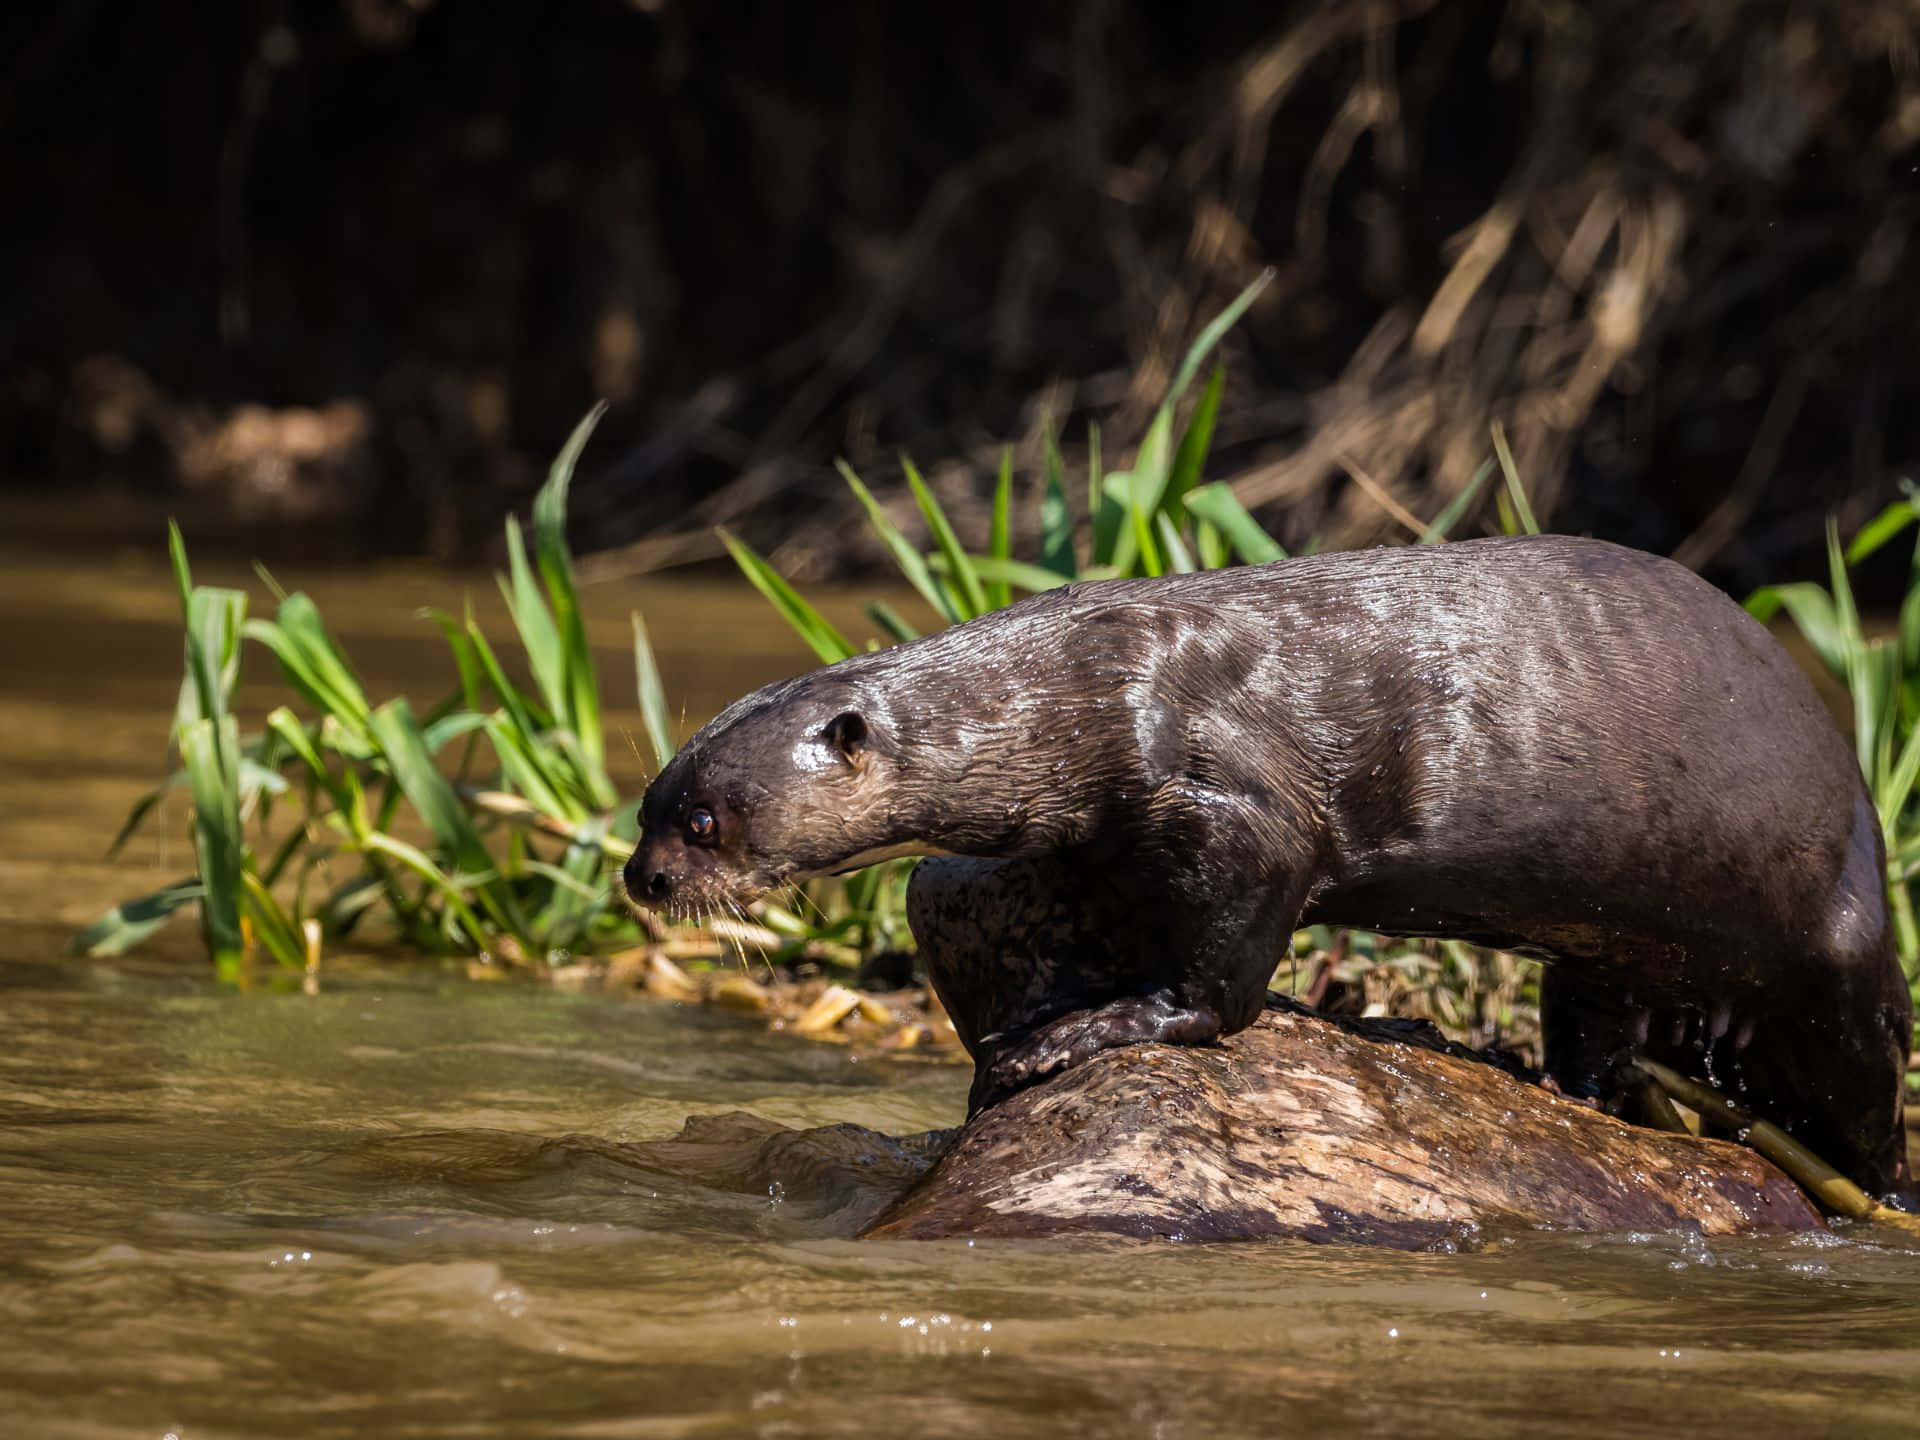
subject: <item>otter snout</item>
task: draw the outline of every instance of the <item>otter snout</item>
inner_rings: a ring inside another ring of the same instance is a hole
[[[632,901],[650,908],[664,908],[672,904],[680,887],[658,842],[649,840],[642,843],[628,859],[622,871],[625,890]]]
[[[629,900],[635,905],[685,916],[702,912],[742,908],[771,888],[750,866],[743,864],[726,850],[687,842],[678,832],[670,830],[644,832],[636,849],[623,868],[623,882]]]

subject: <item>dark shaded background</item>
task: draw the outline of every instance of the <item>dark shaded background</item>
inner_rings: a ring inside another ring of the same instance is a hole
[[[711,524],[738,525],[793,571],[818,574],[865,563],[831,459],[843,454],[878,480],[910,449],[967,523],[1002,442],[1031,470],[1047,421],[1130,445],[1191,334],[1266,264],[1278,279],[1226,347],[1230,385],[1215,464],[1288,542],[1363,543],[1404,533],[1378,494],[1430,516],[1479,464],[1498,418],[1550,523],[1674,553],[1736,587],[1807,568],[1830,509],[1855,522],[1916,469],[1920,290],[1911,242],[1920,167],[1920,2],[1442,0],[1210,8],[1116,0],[916,7],[852,0],[783,5],[745,0],[315,0],[197,7],[38,0],[0,13],[0,462],[15,524],[77,528],[164,509],[256,549],[463,556],[486,544],[595,396],[614,402],[578,487],[578,535],[605,573],[712,555]]]

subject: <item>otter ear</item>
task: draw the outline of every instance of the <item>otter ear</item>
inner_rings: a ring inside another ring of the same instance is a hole
[[[867,751],[868,729],[863,717],[854,711],[846,711],[835,716],[822,729],[820,738],[848,764],[859,764]]]

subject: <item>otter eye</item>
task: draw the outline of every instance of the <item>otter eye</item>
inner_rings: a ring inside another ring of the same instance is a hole
[[[688,834],[695,842],[705,843],[713,840],[717,827],[715,818],[710,810],[704,807],[698,807],[691,811],[686,822]]]

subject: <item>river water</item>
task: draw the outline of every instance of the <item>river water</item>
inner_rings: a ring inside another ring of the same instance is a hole
[[[1475,1253],[1416,1255],[1280,1243],[1207,1247],[1134,1241],[866,1244],[843,1238],[885,1148],[851,1140],[845,1165],[758,1174],[730,1160],[731,1111],[797,1127],[850,1123],[901,1136],[958,1121],[967,1081],[962,1070],[766,1035],[754,1021],[623,995],[474,981],[432,964],[330,956],[318,992],[211,985],[188,925],[111,965],[64,958],[65,936],[113,900],[150,890],[190,868],[178,806],[112,866],[100,854],[127,806],[156,776],[179,667],[169,578],[143,558],[67,564],[15,550],[0,559],[0,1115],[0,1434],[30,1436],[996,1436],[1028,1429],[1121,1436],[1353,1434],[1914,1434],[1920,1427],[1920,1258],[1881,1234],[1704,1244],[1688,1237],[1510,1235]],[[626,609],[644,607],[690,721],[752,684],[806,663],[741,585],[718,582],[592,590],[607,689],[627,694]],[[439,574],[282,575],[312,590],[375,691],[435,699],[452,678],[419,605],[458,605],[462,584]],[[268,666],[252,655],[243,705],[257,711],[281,698]],[[712,1144],[659,1150],[694,1115]],[[497,615],[490,580],[473,578],[475,601]]]

